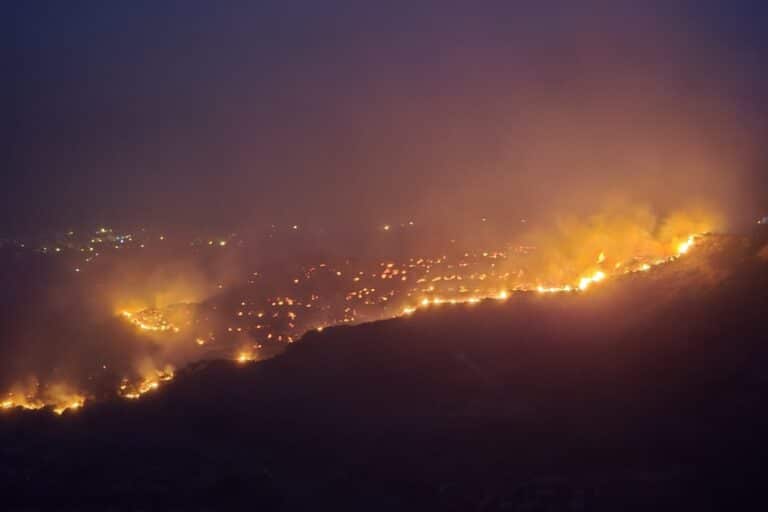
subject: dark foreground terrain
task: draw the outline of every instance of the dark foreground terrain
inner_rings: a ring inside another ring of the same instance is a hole
[[[139,401],[95,404],[73,414],[9,411],[0,417],[0,508],[14,510],[485,510],[760,510],[768,507],[764,471],[768,419],[763,398],[768,390],[768,255],[763,234],[747,238],[710,237],[687,258],[654,270],[605,283],[582,295],[517,294],[507,301],[464,306],[441,306],[401,319],[310,333],[276,359],[244,366],[219,360],[189,368],[162,391]]]

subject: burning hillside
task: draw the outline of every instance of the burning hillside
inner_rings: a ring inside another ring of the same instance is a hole
[[[363,496],[391,496],[433,510],[446,499],[497,511],[525,496],[530,485],[551,497],[553,481],[598,505],[589,510],[611,510],[617,493],[625,499],[694,506],[722,493],[733,499],[732,491],[750,480],[749,469],[761,459],[765,420],[758,415],[765,390],[765,288],[768,284],[768,265],[762,256],[768,240],[712,235],[697,238],[686,254],[644,271],[610,275],[584,292],[545,294],[531,290],[465,305],[433,304],[409,317],[311,332],[280,356],[254,365],[219,360],[181,373],[152,399],[126,404],[96,404],[62,422],[43,414],[9,415],[0,425],[0,438],[7,453],[0,466],[6,477],[1,487],[27,504],[78,497],[79,504],[120,497],[138,505],[160,499],[176,503],[214,499],[216,503],[282,503],[292,511],[333,498],[360,506],[366,503],[350,490],[364,489]],[[119,453],[121,464],[109,472],[71,475],[68,468],[41,464],[37,452],[65,461],[76,452],[89,467],[100,467]],[[30,451],[12,452],[10,442],[23,426]],[[40,488],[34,475],[44,475],[63,486]],[[164,378],[156,374],[143,389],[152,389]]]
[[[647,272],[680,259],[709,239],[707,234],[687,230],[711,227],[713,223],[692,217],[671,217],[657,227],[643,219],[603,215],[581,223],[559,223],[560,238],[531,233],[527,243],[509,244],[502,248],[469,251],[452,248],[436,256],[427,255],[374,262],[348,259],[290,266],[270,274],[264,270],[243,273],[244,285],[231,276],[228,283],[209,287],[217,291],[202,301],[140,307],[137,300],[122,300],[135,306],[117,311],[118,323],[109,324],[133,343],[132,355],[116,359],[105,354],[94,372],[75,382],[63,378],[42,380],[33,375],[25,386],[14,383],[2,402],[3,409],[50,407],[58,411],[79,408],[85,402],[120,397],[134,400],[157,389],[174,378],[175,370],[194,361],[208,359],[230,359],[245,363],[270,358],[308,331],[321,330],[326,326],[367,322],[411,314],[420,309],[444,305],[475,304],[485,300],[506,301],[516,294],[525,292],[582,294],[621,276]],[[227,244],[203,244],[205,250],[229,250]],[[184,295],[157,290],[152,294],[178,298]],[[188,289],[178,279],[172,279],[176,290]],[[76,392],[60,393],[61,382]],[[147,250],[144,241],[136,250]]]

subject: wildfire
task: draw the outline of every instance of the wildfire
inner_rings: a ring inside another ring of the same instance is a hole
[[[146,309],[134,314],[125,310],[120,313],[122,317],[126,319],[132,324],[136,326],[141,330],[145,331],[164,332],[171,332],[178,333],[181,329],[167,320],[161,312],[155,309]]]
[[[238,353],[235,360],[240,364],[245,364],[256,360],[255,356],[252,351],[248,350],[243,350]]]
[[[575,291],[575,288],[569,285],[562,286],[558,287],[557,286],[553,287],[545,287],[540,285],[536,289],[537,292],[542,293],[557,293],[570,292]]]
[[[0,409],[5,410],[16,408],[20,408],[30,410],[35,410],[43,408],[45,404],[33,395],[13,392],[9,392],[1,403],[0,401]]]
[[[154,375],[148,376],[137,382],[132,383],[127,379],[123,379],[118,390],[118,395],[124,398],[131,400],[137,399],[149,392],[159,389],[162,383],[167,382],[173,379],[175,375],[171,368],[167,368],[163,371],[157,370]]]
[[[11,393],[5,401],[0,402],[0,409],[6,410],[16,408],[18,407],[29,410],[35,410],[44,407],[43,403],[30,397],[16,397]]]
[[[46,391],[44,399],[30,394],[9,393],[4,400],[0,401],[0,410],[9,410],[17,408],[28,410],[37,410],[47,407],[51,407],[53,412],[59,416],[68,410],[77,410],[84,406],[86,398],[82,395],[65,391],[64,386],[57,385]]]
[[[683,255],[687,253],[694,244],[695,240],[694,236],[689,236],[686,240],[678,245],[677,250],[678,255]]]
[[[58,405],[53,408],[53,411],[57,414],[61,415],[67,410],[76,410],[84,406],[85,402],[85,398],[83,396],[77,395],[65,403]]]
[[[584,291],[588,289],[591,284],[599,282],[606,278],[606,274],[601,271],[596,271],[592,276],[586,277],[582,277],[579,282],[578,287],[580,290]]]
[[[540,293],[568,293],[580,291],[585,292],[593,285],[603,281],[610,276],[602,270],[597,270],[590,275],[580,278],[576,285],[567,284],[556,286],[547,286],[539,285],[534,290]],[[617,274],[623,274],[649,271],[652,267],[673,261],[689,252],[696,242],[699,235],[692,235],[677,246],[676,255],[664,259],[660,259],[634,267],[619,262],[614,266],[615,270],[623,269]],[[471,297],[462,299],[422,298],[418,306],[413,307],[409,306],[402,308],[401,316],[408,316],[414,313],[417,309],[445,303],[456,304],[474,304],[483,300],[506,300],[509,296],[508,292],[502,291],[497,294],[484,297]],[[597,259],[598,265],[606,262],[606,254],[601,251]],[[524,287],[516,290],[523,291],[529,290]]]
[[[345,280],[355,283],[353,291],[346,294],[344,317],[302,320],[306,308],[326,308],[314,292],[308,301],[301,297],[270,297],[272,310],[252,308],[245,296],[231,313],[239,324],[228,328],[229,332],[249,332],[249,319],[253,319],[252,332],[269,339],[293,341],[299,330],[313,329],[321,333],[326,326],[366,317],[355,310],[360,304],[385,308],[378,310],[376,318],[391,316],[406,317],[421,309],[463,304],[470,306],[485,300],[507,301],[516,292],[537,292],[541,294],[586,293],[598,284],[617,276],[638,272],[647,272],[656,267],[675,260],[689,253],[700,238],[697,234],[684,238],[667,237],[663,252],[658,250],[653,257],[618,258],[607,244],[604,250],[589,251],[580,272],[574,270],[559,282],[527,280],[522,284],[514,272],[494,269],[495,262],[507,258],[504,253],[491,252],[465,253],[463,260],[446,262],[447,256],[413,259],[408,262],[382,262],[375,272],[339,270],[323,263],[306,271],[300,280],[302,284],[312,279],[313,273],[326,272],[334,276],[335,283]],[[77,410],[85,406],[86,396],[61,388],[54,392],[49,389],[14,388],[14,392],[0,398],[0,410],[49,408],[56,414]],[[212,332],[203,336],[192,334],[195,326],[180,315],[152,308],[139,311],[120,311],[118,316],[142,331],[171,334],[181,332],[180,325],[190,334],[188,341],[203,346],[217,339]],[[173,369],[168,367],[164,370],[145,369],[138,380],[122,379],[116,395],[128,400],[135,400],[158,389],[174,377]],[[254,349],[247,347],[235,352],[233,360],[242,366],[259,359],[256,349],[262,346],[254,344]],[[271,332],[273,328],[268,322],[270,317],[284,319],[291,330]],[[370,285],[374,279],[377,284],[382,280],[392,280],[396,285]],[[486,267],[472,267],[476,260],[489,261]],[[406,277],[410,277],[409,285],[399,285]],[[291,276],[291,282],[296,285],[299,280]]]

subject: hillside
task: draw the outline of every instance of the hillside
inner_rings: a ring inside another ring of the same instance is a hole
[[[157,394],[135,402],[100,403],[57,418],[43,411],[0,417],[0,493],[10,509],[104,509],[107,504],[122,503],[116,510],[316,510],[331,507],[335,510],[632,510],[733,507],[758,487],[768,421],[761,402],[766,391],[768,284],[765,232],[746,237],[710,236],[689,255],[673,263],[606,282],[582,294],[518,293],[503,302],[435,306],[404,318],[308,333],[276,359],[245,365],[216,360],[190,367]]]

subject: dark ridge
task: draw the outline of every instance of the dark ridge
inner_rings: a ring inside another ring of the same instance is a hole
[[[762,400],[767,390],[768,245],[765,231],[747,237],[709,236],[687,257],[658,268],[606,282],[584,294],[560,295],[520,293],[503,302],[434,307],[404,318],[308,333],[277,358],[244,366],[228,361],[210,361],[187,368],[166,388],[139,401],[98,404],[57,418],[46,412],[4,414],[0,420],[0,497],[9,510],[610,510],[738,510],[760,494],[767,422]]]

